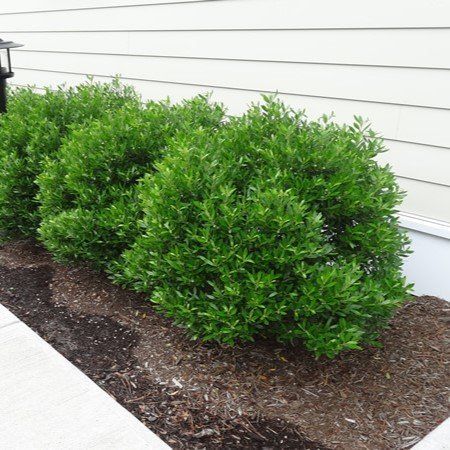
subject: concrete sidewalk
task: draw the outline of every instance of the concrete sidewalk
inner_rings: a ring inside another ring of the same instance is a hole
[[[9,450],[98,449],[170,449],[167,445],[148,429],[143,424],[10,312],[0,304],[0,448]]]
[[[436,428],[431,432],[421,441],[412,448],[412,450],[450,450],[450,417],[443,422]]]

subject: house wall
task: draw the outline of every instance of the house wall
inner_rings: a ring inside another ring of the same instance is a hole
[[[358,0],[184,0],[64,0],[17,0],[0,5],[0,37],[24,43],[25,47],[14,52],[13,61],[16,68],[15,84],[34,84],[38,86],[80,83],[88,73],[103,81],[119,73],[125,82],[135,85],[145,98],[161,99],[169,96],[175,100],[212,90],[214,100],[224,101],[232,114],[241,113],[251,101],[258,100],[260,93],[279,92],[280,97],[295,107],[305,108],[310,118],[333,112],[337,121],[351,121],[354,114],[370,119],[374,128],[384,136],[389,151],[380,156],[380,162],[391,164],[407,196],[401,208],[403,225],[410,230],[416,252],[407,262],[405,270],[419,294],[428,293],[450,298],[450,0],[380,0],[363,4]]]

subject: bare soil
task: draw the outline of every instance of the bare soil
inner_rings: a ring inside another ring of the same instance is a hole
[[[16,241],[0,247],[0,301],[170,445],[174,448],[325,449],[408,449],[445,419],[448,413],[448,331],[450,304],[435,297],[419,297],[405,304],[397,313],[380,339],[383,347],[344,353],[335,360],[315,359],[298,345],[289,347],[265,340],[232,348],[190,340],[184,331],[154,311],[143,296],[114,286],[105,276],[85,267],[65,266],[53,262],[49,254],[32,241]]]

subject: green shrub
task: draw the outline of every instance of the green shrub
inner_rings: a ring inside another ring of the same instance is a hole
[[[122,86],[115,81],[109,84],[85,83],[75,88],[68,89],[60,88],[55,91],[48,89],[42,94],[37,94],[30,88],[21,88],[13,93],[9,106],[8,113],[0,117],[0,231],[3,236],[23,235],[28,236],[34,235],[39,222],[36,199],[37,187],[35,183],[36,176],[41,172],[43,162],[47,156],[51,155],[59,148],[62,140],[74,125],[87,123],[129,103],[138,104],[140,99],[131,88]]]
[[[145,108],[137,107],[124,108],[73,132],[60,149],[47,163],[45,168],[38,178],[40,210],[42,219],[39,234],[46,247],[59,259],[72,259],[87,260],[99,267],[105,267],[114,260],[135,240],[141,211],[136,196],[137,180],[147,173],[152,172],[155,161],[162,157],[169,140],[178,132],[202,127],[209,133],[221,123],[224,113],[220,105],[209,104],[207,97],[200,96],[173,107],[166,102],[149,102]]]
[[[121,262],[116,268],[116,280],[148,293],[160,309],[203,339],[232,343],[238,340],[251,340],[258,335],[274,335],[281,341],[302,340],[308,349],[318,355],[334,356],[342,350],[359,348],[363,342],[374,343],[378,331],[405,297],[407,290],[401,271],[401,257],[405,255],[407,240],[398,228],[394,212],[402,197],[389,167],[380,167],[373,159],[383,148],[382,141],[358,119],[353,126],[339,126],[327,120],[309,122],[300,114],[289,110],[277,101],[266,99],[266,104],[253,106],[243,117],[233,119],[215,135],[206,130],[189,133],[173,142],[166,158],[157,165],[157,173],[144,179],[138,188],[145,216],[142,222],[142,234],[132,248],[126,251]]]

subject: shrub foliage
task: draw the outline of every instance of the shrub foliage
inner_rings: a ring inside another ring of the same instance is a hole
[[[382,143],[358,118],[352,126],[339,126],[329,121],[307,122],[302,114],[291,111],[277,101],[267,99],[266,104],[253,106],[243,117],[235,118],[213,135],[204,130],[186,134],[173,142],[166,158],[157,165],[157,173],[144,179],[139,187],[143,211],[142,232],[132,249],[125,252],[116,279],[150,295],[163,311],[204,339],[232,343],[238,340],[251,340],[257,335],[274,335],[282,342],[300,338],[314,354],[333,356],[342,350],[359,348],[362,342],[374,342],[377,332],[406,295],[405,282],[401,274],[401,258],[406,252],[406,237],[399,231],[394,212],[402,197],[390,169],[378,166],[373,158],[384,149]]]
[[[220,105],[210,104],[207,97],[200,96],[173,106],[166,102],[150,102],[143,108],[133,105],[115,112],[73,132],[53,158],[49,159],[42,173],[38,178],[40,210],[42,218],[39,234],[45,245],[57,258],[86,260],[100,267],[105,267],[122,253],[136,237],[140,209],[136,196],[137,180],[147,173],[152,172],[155,161],[162,157],[168,142],[175,134],[201,127],[210,133],[223,119],[224,111]]]
[[[36,199],[37,189],[35,182],[36,177],[42,170],[43,161],[58,149],[62,140],[74,125],[88,123],[92,120],[104,116],[128,103],[139,104],[139,98],[133,90],[115,81],[109,84],[103,84],[88,82],[71,89],[58,88],[55,92],[47,88],[43,94],[36,93],[30,88],[20,88],[14,92],[7,114],[0,117],[0,228],[6,236],[20,235],[30,236],[35,235],[39,222]]]
[[[402,259],[408,252],[406,235],[399,229],[395,211],[403,196],[389,167],[377,165],[375,158],[384,149],[382,140],[357,117],[353,125],[338,125],[326,118],[309,122],[302,113],[293,111],[272,97],[250,108],[245,115],[224,120],[224,108],[200,96],[176,105],[165,102],[142,104],[134,90],[114,82],[106,85],[89,82],[76,88],[47,90],[41,95],[26,87],[13,92],[8,113],[0,117],[0,236],[38,236],[57,259],[86,261],[98,268],[106,269],[117,282],[147,293],[160,310],[191,331],[191,335],[228,344],[272,335],[282,342],[302,341],[312,353],[331,357],[346,349],[358,349],[365,343],[373,343],[396,307],[403,301],[409,288],[401,274]]]

